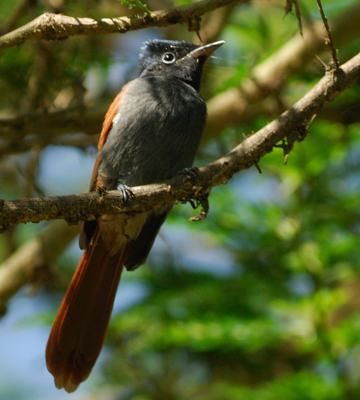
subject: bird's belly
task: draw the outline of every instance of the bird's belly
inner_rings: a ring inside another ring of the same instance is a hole
[[[190,125],[178,124],[170,124],[162,129],[153,134],[151,140],[151,145],[139,147],[133,154],[133,158],[129,161],[125,170],[126,174],[125,180],[128,185],[152,183],[161,180],[167,179],[175,175],[185,168],[191,166],[193,162],[200,137],[199,127],[194,127]]]

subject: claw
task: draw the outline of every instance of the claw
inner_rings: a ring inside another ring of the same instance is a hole
[[[201,205],[202,209],[200,213],[196,216],[189,218],[191,219],[189,220],[194,222],[203,220],[207,217],[209,210],[209,203],[208,196],[209,198],[209,193],[205,193],[204,195],[197,199],[198,203]]]
[[[120,184],[117,186],[117,190],[121,193],[123,203],[126,204],[132,199],[134,198],[134,195],[129,186],[128,186],[124,184]]]
[[[199,201],[195,199],[189,199],[188,201],[191,206],[195,211],[196,207],[197,209],[199,205]]]

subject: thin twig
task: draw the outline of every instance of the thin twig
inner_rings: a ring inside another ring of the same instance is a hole
[[[203,19],[201,28],[200,32],[197,32],[197,36],[193,42],[197,41],[201,44],[205,43],[209,43],[218,39],[221,33],[225,27],[229,19],[233,13],[234,8],[236,5],[236,3],[231,3],[233,4],[217,9],[210,13]]]
[[[286,0],[285,7],[285,14],[291,13],[294,5],[295,10],[295,14],[298,22],[299,33],[302,35],[303,35],[303,28],[302,17],[300,7],[298,1],[299,0]]]
[[[336,71],[337,70],[338,70],[340,64],[338,59],[336,50],[335,48],[333,39],[330,27],[322,5],[321,0],[317,0],[317,2],[321,17],[327,34],[327,37],[325,41],[325,44],[330,47],[331,52],[332,56],[333,65]]]
[[[298,0],[294,0],[295,14],[298,22],[299,32],[301,35],[302,37],[303,35],[303,28],[302,17],[300,7],[298,3]]]

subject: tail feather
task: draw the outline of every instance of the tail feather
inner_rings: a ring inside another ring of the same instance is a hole
[[[123,267],[124,250],[122,249],[112,255],[102,241],[101,237],[96,233],[93,242],[84,253],[81,259],[60,307],[48,340],[46,355],[47,368],[53,374],[56,386],[70,392],[74,391],[82,381],[87,378],[100,352],[104,339],[110,317],[117,288]]]

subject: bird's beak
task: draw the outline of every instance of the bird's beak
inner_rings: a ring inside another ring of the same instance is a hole
[[[211,55],[214,51],[225,43],[225,41],[221,40],[198,47],[190,52],[190,53],[187,55],[195,58],[203,57],[207,57]]]

